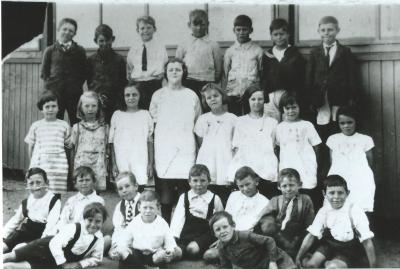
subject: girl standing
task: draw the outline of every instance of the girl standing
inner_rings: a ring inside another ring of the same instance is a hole
[[[181,60],[175,59],[170,59],[165,67],[165,72],[168,85],[155,92],[152,98],[149,111],[155,122],[155,166],[157,174],[159,178],[159,190],[161,194],[162,213],[164,218],[169,222],[171,216],[172,206],[176,201],[180,194],[188,190],[187,177],[188,179],[190,168],[194,165],[196,154],[196,144],[193,130],[195,123],[201,112],[201,108],[199,100],[196,94],[191,90],[182,86],[182,80],[186,79],[187,75],[187,69],[185,64]]]
[[[326,144],[330,149],[331,163],[331,167],[329,171],[329,175],[337,174],[343,177],[347,182],[350,193],[349,197],[366,211],[373,212],[375,189],[374,175],[371,168],[373,165],[373,154],[374,142],[370,136],[356,132],[356,113],[351,107],[340,107],[337,113],[338,122],[341,133],[334,134],[329,137]]]
[[[57,114],[59,110],[57,96],[47,90],[41,97],[37,104],[38,109],[43,113],[44,118],[33,123],[30,128],[26,137],[25,136],[25,141],[29,146],[28,153],[31,160],[29,168],[36,167],[42,168],[46,172],[49,183],[49,190],[55,193],[65,193],[67,189],[68,163],[66,153],[66,148],[70,147],[70,128],[67,122],[57,119]]]
[[[211,111],[200,116],[197,121],[194,130],[197,136],[200,147],[197,158],[196,163],[206,165],[210,172],[211,184],[209,187],[211,191],[217,194],[225,204],[231,191],[231,185],[228,179],[227,168],[232,158],[232,142],[234,127],[237,117],[236,115],[226,112],[223,105],[227,103],[227,97],[224,91],[217,85],[213,83],[209,83],[204,86],[201,91],[203,104],[203,107],[210,109]]]
[[[144,187],[153,176],[154,164],[154,147],[152,135],[154,127],[152,119],[148,111],[139,108],[140,94],[140,83],[130,82],[128,86],[124,88],[124,101],[122,110],[118,110],[112,115],[109,141],[113,154],[114,168],[119,171],[130,171],[135,175],[140,189],[139,192],[143,191]]]
[[[97,190],[102,191],[106,190],[106,179],[107,175],[106,162],[106,148],[108,137],[109,127],[104,121],[104,117],[101,108],[100,100],[96,92],[88,91],[83,93],[78,103],[78,108],[77,117],[82,120],[73,126],[72,131],[72,144],[74,148],[74,167],[86,166],[92,168],[96,175],[97,181]]]
[[[277,185],[278,161],[274,151],[275,145],[275,134],[278,121],[264,114],[264,104],[265,100],[263,90],[256,86],[250,86],[246,90],[243,99],[247,101],[250,112],[247,114],[238,118],[235,128],[232,145],[233,143],[234,156],[230,166],[230,179],[233,181],[236,171],[243,166],[249,166],[256,172],[261,179],[259,182],[259,192],[269,198],[269,199],[278,194]]]
[[[301,119],[300,116],[300,111],[299,100],[297,96],[294,92],[287,92],[283,94],[279,104],[280,110],[283,115],[284,120],[278,125],[277,129],[276,138],[277,144],[280,148],[280,159],[279,170],[286,168],[293,168],[299,172],[302,183],[302,192],[310,196],[316,209],[320,208],[322,200],[322,195],[317,190],[317,165],[319,145],[321,140],[312,123]]]

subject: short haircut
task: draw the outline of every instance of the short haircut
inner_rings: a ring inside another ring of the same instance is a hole
[[[343,106],[338,109],[336,117],[338,119],[340,115],[348,116],[349,117],[353,118],[356,122],[357,124],[357,112],[355,107],[351,106]]]
[[[299,97],[296,92],[290,91],[285,91],[287,92],[283,93],[279,102],[279,111],[282,113],[284,113],[284,107],[291,105],[298,104],[300,108],[301,106],[301,102]]]
[[[243,166],[236,171],[235,176],[235,182],[242,180],[249,176],[253,179],[256,180],[260,179],[259,178],[259,177],[255,171],[251,168],[247,166]]]
[[[122,179],[128,177],[132,184],[136,186],[138,185],[135,175],[132,172],[126,171],[122,172],[120,172],[117,177],[115,181],[116,182],[117,182]]]
[[[288,177],[293,178],[295,178],[298,183],[301,183],[300,175],[298,171],[296,169],[290,168],[285,168],[280,171],[278,177],[278,185],[280,185],[282,183],[283,179]]]
[[[195,9],[191,11],[190,10],[189,17],[189,22],[192,23],[192,22],[195,23],[200,19],[202,19],[208,22],[208,15],[206,11],[201,9]]]
[[[76,33],[78,28],[76,20],[75,20],[71,18],[63,18],[63,20],[62,18],[58,24],[57,29],[58,30],[59,30],[63,24],[72,24],[75,28],[75,33]]]
[[[139,99],[138,108],[141,109],[145,109],[145,107],[143,103],[143,99],[141,94],[141,90],[143,87],[143,83],[141,82],[130,80],[126,86],[125,86],[123,91],[122,94],[122,99],[120,103],[120,107],[122,111],[126,111],[127,110],[127,106],[124,97],[126,88],[134,88],[138,91],[139,95]]]
[[[158,194],[155,191],[151,190],[144,190],[141,194],[139,198],[139,203],[142,202],[152,202],[154,201],[158,203],[156,204],[160,204],[160,198]]]
[[[289,28],[289,24],[288,23],[285,19],[279,18],[273,20],[272,21],[269,28],[271,35],[273,31],[276,30],[282,29],[284,31],[288,33]]]
[[[153,17],[147,15],[143,15],[145,16],[142,16],[138,18],[137,17],[136,23],[137,31],[139,28],[139,23],[142,22],[146,24],[150,24],[151,25],[156,29],[156,25],[155,20]]]
[[[43,109],[43,105],[48,102],[52,101],[56,101],[58,104],[58,97],[52,92],[47,90],[43,92],[39,98],[38,102],[37,103],[37,107],[41,112]]]
[[[207,83],[206,86],[205,84],[201,90],[201,92],[202,100],[201,100],[203,107],[210,108],[207,103],[206,101],[205,92],[209,91],[210,90],[215,90],[219,92],[221,94],[222,98],[222,104],[227,104],[228,102],[228,97],[226,93],[218,84],[212,83]]]
[[[234,21],[234,27],[237,26],[243,26],[247,27],[252,28],[252,21],[250,17],[242,14],[237,16]]]
[[[213,231],[213,225],[218,221],[224,218],[226,218],[228,221],[229,225],[234,226],[235,226],[235,223],[231,214],[226,211],[219,211],[215,213],[214,213],[210,220],[209,221],[209,225],[212,231]]]
[[[321,26],[319,25],[331,23],[333,24],[337,27],[339,27],[339,23],[337,19],[335,18],[337,17],[331,16],[325,16],[321,18],[318,25]]]
[[[206,175],[208,181],[211,181],[210,173],[209,170],[206,165],[200,164],[196,164],[192,166],[189,173],[189,182],[191,179],[191,177],[197,176]]]
[[[186,79],[188,75],[188,69],[186,65],[183,61],[183,60],[173,57],[174,58],[169,59],[167,63],[165,64],[164,69],[164,75],[166,80],[168,81],[167,74],[168,65],[171,63],[175,63],[177,62],[181,64],[183,72],[182,81],[186,80]]]
[[[103,35],[106,39],[107,40],[111,40],[113,37],[113,31],[111,27],[105,24],[100,24],[102,25],[97,26],[95,30],[95,33],[94,40],[97,44],[97,40],[100,35]]]
[[[73,183],[75,183],[77,182],[77,178],[80,177],[88,175],[92,178],[93,182],[96,182],[96,175],[92,168],[85,166],[80,166],[74,170],[73,177]]]
[[[328,187],[342,187],[344,188],[346,192],[348,192],[348,188],[346,180],[342,177],[338,175],[328,175],[324,181],[324,191],[326,192]]]
[[[243,92],[242,101],[243,105],[245,114],[249,113],[250,111],[249,100],[254,93],[259,91],[262,92],[264,99],[264,104],[266,100],[265,91],[255,84],[251,84],[251,85],[247,87],[244,93]]]
[[[85,116],[82,107],[83,99],[86,98],[91,98],[97,101],[98,110],[96,114],[96,119],[101,122],[104,122],[104,114],[99,96],[96,92],[92,91],[85,91],[80,97],[80,98],[77,105],[77,118],[82,120],[85,121]]]
[[[107,219],[108,215],[107,211],[105,207],[105,206],[98,202],[93,202],[95,203],[91,203],[85,206],[83,213],[83,219],[92,218],[94,218],[96,214],[101,214],[103,218],[103,222]]]
[[[41,175],[45,182],[46,183],[48,183],[48,180],[46,172],[42,169],[38,167],[33,167],[29,169],[26,174],[26,180],[32,176],[37,174]]]

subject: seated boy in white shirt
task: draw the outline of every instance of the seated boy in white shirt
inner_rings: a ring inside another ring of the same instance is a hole
[[[162,217],[157,214],[160,208],[160,200],[158,196],[154,191],[147,190],[142,192],[139,199],[139,210],[140,214],[135,217],[125,229],[125,240],[120,242],[117,247],[117,257],[113,257],[120,260],[119,269],[142,268],[146,265],[152,266],[163,263],[169,263],[172,261],[180,259],[183,254],[177,245],[170,229],[167,223]]]
[[[78,193],[68,199],[61,212],[60,219],[57,225],[59,231],[63,229],[65,225],[79,222],[83,221],[83,211],[86,205],[96,202],[100,203],[104,206],[104,199],[96,194],[95,189],[96,181],[96,177],[94,171],[90,168],[85,166],[81,166],[75,169],[73,177],[73,182]]]
[[[130,172],[121,172],[116,179],[116,185],[118,193],[122,200],[119,202],[117,204],[114,211],[112,220],[114,229],[111,239],[109,235],[105,236],[105,251],[108,251],[108,248],[112,247],[111,248],[108,253],[111,258],[115,257],[118,255],[116,251],[117,245],[125,235],[125,229],[135,216],[139,214],[138,207],[138,202],[140,195],[138,192],[138,184],[134,175]]]
[[[236,230],[241,231],[253,231],[255,226],[261,218],[264,210],[267,206],[269,202],[268,198],[258,192],[257,188],[259,177],[250,167],[244,166],[235,172],[235,182],[239,189],[240,190],[234,192],[229,196],[225,210],[232,215],[233,219],[236,224]]]
[[[222,202],[218,196],[207,189],[211,180],[209,170],[205,165],[199,164],[195,164],[191,169],[189,173],[189,183],[191,190],[185,193],[180,196],[171,221],[171,229],[174,236],[176,238],[184,256],[191,258],[197,258],[201,256],[216,239],[213,234],[208,223],[214,213],[223,210]]]
[[[335,175],[331,175],[326,178],[325,185],[324,196],[328,202],[319,210],[311,226],[307,229],[308,233],[304,239],[296,258],[296,264],[305,268],[319,268],[325,262],[326,268],[347,268],[352,266],[355,258],[359,258],[360,242],[361,242],[365,250],[371,268],[376,267],[376,259],[374,245],[372,239],[374,235],[370,230],[368,219],[363,210],[347,199],[349,193],[346,182],[341,176]],[[304,257],[316,239],[320,240],[320,245],[310,257]]]

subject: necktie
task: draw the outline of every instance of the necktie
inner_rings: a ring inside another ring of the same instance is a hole
[[[142,71],[147,71],[147,52],[146,47],[147,46],[143,45],[142,58]]]
[[[327,65],[329,68],[330,64],[330,53],[329,55],[330,49],[333,47],[331,46],[327,46],[326,49],[326,59]]]
[[[129,201],[128,204],[128,206],[126,216],[126,222],[128,222],[128,223],[132,220],[133,216],[133,202]]]
[[[288,202],[286,210],[285,214],[286,213],[284,218],[282,222],[281,228],[282,232],[285,228],[287,223],[290,219],[292,213],[293,207],[294,199],[295,198],[291,199],[289,203]]]

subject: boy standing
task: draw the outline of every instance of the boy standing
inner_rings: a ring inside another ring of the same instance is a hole
[[[150,16],[142,16],[137,19],[136,23],[137,31],[141,38],[142,42],[132,46],[129,51],[127,57],[127,72],[128,80],[131,81],[141,82],[141,101],[140,106],[144,109],[149,109],[151,98],[154,92],[162,87],[162,81],[164,73],[164,67],[168,60],[168,57],[165,45],[153,39],[153,35],[156,31],[155,19]]]
[[[326,178],[324,194],[327,202],[318,212],[311,226],[307,229],[308,233],[305,238],[297,255],[296,260],[296,265],[308,268],[317,268],[321,267],[322,263],[328,260],[324,265],[328,268],[347,268],[353,265],[354,257],[360,257],[360,241],[365,250],[371,268],[376,268],[376,259],[374,246],[372,240],[374,234],[370,231],[368,219],[363,210],[347,199],[349,193],[346,181],[341,177],[337,175],[331,175]],[[311,257],[304,257],[304,256],[318,237],[320,244]]]
[[[224,72],[227,80],[226,91],[229,98],[228,105],[228,111],[237,115],[240,116],[244,114],[241,98],[248,87],[253,84],[260,85],[260,75],[262,68],[262,63],[263,51],[261,47],[256,44],[249,38],[253,30],[252,25],[252,20],[247,15],[240,15],[235,18],[233,31],[236,37],[235,43],[225,52],[224,61]]]
[[[183,60],[188,68],[188,77],[183,83],[184,86],[193,90],[194,90],[201,100],[201,90],[205,84],[212,82],[219,83],[222,73],[222,55],[218,43],[210,40],[207,33],[209,23],[206,11],[198,9],[190,11],[188,27],[190,27],[192,34],[190,41],[177,47],[176,58]]]
[[[191,190],[181,195],[176,206],[171,223],[171,229],[174,237],[179,239],[178,243],[182,250],[184,256],[195,258],[200,257],[212,243],[216,240],[212,233],[208,224],[208,221],[215,212],[223,210],[223,206],[219,197],[207,189],[210,181],[211,181],[209,170],[205,165],[197,164],[191,168],[189,175],[189,183]]]
[[[87,65],[87,82],[89,90],[96,91],[99,95],[105,115],[105,121],[109,124],[113,113],[117,107],[119,99],[122,99],[123,90],[126,84],[126,63],[124,57],[116,53],[112,48],[112,43],[114,42],[115,38],[113,31],[107,24],[101,24],[96,28],[95,33],[94,41],[99,47],[96,53],[95,53],[88,58]]]
[[[303,96],[305,76],[305,60],[296,47],[289,45],[289,26],[286,20],[278,18],[272,21],[270,27],[270,33],[274,46],[266,51],[263,56],[262,78],[261,85],[266,95],[268,95],[270,101],[266,106],[266,113],[270,116],[275,118],[279,121],[281,120],[281,116],[279,112],[279,104],[280,98],[284,91],[295,91],[299,93],[299,96]]]
[[[57,34],[57,41],[52,45],[46,48],[43,57],[41,69],[41,77],[44,81],[44,87],[54,93],[58,98],[59,110],[57,114],[57,118],[64,120],[65,109],[67,110],[68,116],[71,126],[78,122],[77,116],[77,104],[79,99],[83,92],[82,87],[86,77],[85,67],[86,65],[86,53],[83,47],[79,46],[73,39],[77,31],[77,22],[70,18],[64,18],[58,23]]]

